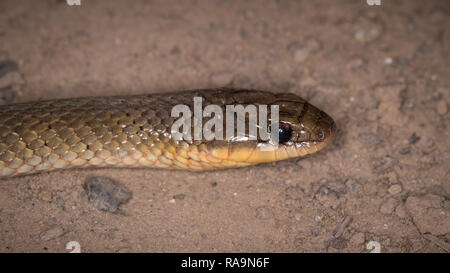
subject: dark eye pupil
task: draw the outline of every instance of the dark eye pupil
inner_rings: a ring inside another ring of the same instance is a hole
[[[279,127],[279,143],[282,144],[283,144],[289,141],[292,135],[292,130],[289,125],[285,124],[280,124]]]

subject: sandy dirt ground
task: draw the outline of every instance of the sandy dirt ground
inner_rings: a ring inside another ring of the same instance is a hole
[[[179,171],[118,169],[72,170],[0,180],[0,252],[68,252],[65,245],[71,241],[79,242],[82,252],[369,252],[367,245],[379,246],[380,252],[450,252],[450,246],[450,76],[450,1],[381,1],[381,6],[368,6],[364,0],[306,1],[111,1],[81,0],[81,6],[68,6],[65,1],[31,1],[1,0],[0,8],[0,103],[5,104],[54,98],[163,92],[229,86],[298,94],[331,115],[336,120],[339,131],[334,142],[325,149],[306,158],[231,170],[197,173]],[[89,199],[83,186],[87,179],[96,175],[112,178],[129,190],[133,196],[114,213],[99,210]]]

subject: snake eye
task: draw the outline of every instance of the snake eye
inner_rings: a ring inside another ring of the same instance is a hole
[[[292,129],[290,125],[285,123],[281,123],[280,122],[278,132],[279,130],[279,143],[282,144],[283,144],[289,141],[292,135]]]

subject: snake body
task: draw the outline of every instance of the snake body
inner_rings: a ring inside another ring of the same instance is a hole
[[[329,143],[335,134],[335,123],[329,116],[296,95],[290,94],[277,94],[268,92],[251,90],[240,90],[212,89],[160,94],[62,99],[0,106],[0,177],[8,177],[62,169],[92,167],[148,167],[193,170],[205,170],[246,166],[254,164],[281,160],[313,153],[321,149]],[[266,151],[259,149],[260,140],[201,140],[189,141],[172,139],[171,127],[176,118],[171,116],[171,110],[175,105],[184,104],[193,109],[193,96],[203,97],[203,105],[215,104],[225,109],[225,105],[279,105],[279,121],[289,126],[290,133],[288,140],[278,146],[276,150]]]

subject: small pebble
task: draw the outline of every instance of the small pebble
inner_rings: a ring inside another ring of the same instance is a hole
[[[256,209],[256,213],[255,217],[258,219],[264,220],[273,218],[273,214],[272,209],[266,206],[261,206],[257,208]]]
[[[7,74],[7,73],[16,71],[18,70],[18,66],[16,62],[8,60],[5,61],[1,62],[0,63],[0,77],[2,77]]]
[[[411,147],[409,146],[405,146],[407,147],[403,147],[401,150],[400,148],[399,152],[402,156],[403,155],[409,154],[411,151]]]
[[[368,132],[364,132],[366,133],[360,133],[357,138],[359,142],[365,146],[369,147],[372,146],[376,145],[378,142],[378,140],[376,134]]]
[[[40,233],[40,239],[46,241],[56,238],[64,234],[64,231],[62,227],[58,226],[53,226],[48,229]]]
[[[170,54],[174,55],[180,53],[180,49],[179,49],[178,45],[176,45],[171,49]]]
[[[88,198],[89,202],[93,203],[99,210],[111,212],[116,212],[121,204],[128,202],[132,196],[132,192],[120,183],[116,181],[106,177],[94,177],[87,180],[83,186],[83,187]]]
[[[187,196],[184,194],[176,194],[178,195],[174,195],[173,198],[173,199],[178,200],[182,200]]]
[[[409,141],[409,143],[412,144],[414,144],[420,141],[421,139],[421,137],[417,136],[416,133],[414,133],[410,136]]]
[[[394,186],[393,184],[390,188],[389,186],[388,192],[393,195],[400,193],[402,191],[402,187],[400,185],[396,184]]]
[[[384,63],[387,64],[392,64],[393,63],[393,59],[391,57],[387,57],[386,59],[385,57]]]

